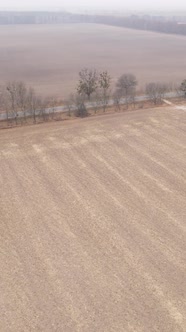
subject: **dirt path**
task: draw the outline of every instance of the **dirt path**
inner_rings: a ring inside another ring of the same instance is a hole
[[[166,104],[171,106],[175,108],[176,109],[186,111],[186,106],[182,105],[177,105],[169,101],[170,100],[163,99],[163,100]]]

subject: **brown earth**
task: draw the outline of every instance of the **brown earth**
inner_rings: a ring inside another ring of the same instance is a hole
[[[0,299],[0,332],[54,331],[75,332],[186,332],[186,221],[185,132],[186,113],[182,110],[166,107],[97,117],[60,123],[54,123],[0,131],[0,264],[1,268],[0,279],[1,294]]]
[[[60,97],[64,97],[74,90],[78,77],[78,73],[82,67],[95,67],[99,70],[107,69],[111,74],[113,78],[113,84],[120,75],[125,72],[133,72],[137,77],[139,82],[139,86],[142,87],[149,81],[162,81],[178,83],[185,79],[186,63],[186,37],[180,36],[133,30],[109,26],[89,24],[68,24],[64,25],[46,25],[0,26],[0,84],[10,80],[23,80],[32,85],[43,95],[53,94]]]

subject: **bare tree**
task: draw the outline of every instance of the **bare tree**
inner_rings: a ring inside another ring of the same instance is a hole
[[[128,73],[121,75],[116,84],[116,87],[118,95],[122,96],[122,98],[125,98],[125,102],[128,109],[128,105],[131,101],[134,102],[136,91],[137,81],[135,75],[134,75],[130,73]]]
[[[7,84],[6,89],[8,93],[9,101],[11,110],[17,125],[17,120],[19,113],[21,118],[23,116],[26,123],[26,118],[27,114],[26,114],[28,107],[28,90],[24,82],[22,81],[12,81]]]
[[[179,85],[178,83],[174,85],[174,90],[176,93],[177,97],[179,97],[179,98],[184,96],[184,91],[181,90],[181,88],[180,83]]]
[[[89,103],[91,106],[91,107],[95,114],[96,114],[99,109],[103,106],[102,97],[100,90],[101,89],[96,89],[96,90],[92,95],[92,97]]]
[[[48,99],[46,98],[42,98],[41,96],[37,96],[38,110],[38,115],[42,117],[43,121],[47,121],[48,119],[49,113],[48,115],[49,111],[49,108],[47,107],[48,105]]]
[[[110,90],[111,82],[111,78],[107,71],[102,71],[99,76],[99,80],[98,85],[99,83],[100,97],[101,103],[103,107],[104,113],[108,105],[111,91]]]
[[[74,113],[76,117],[82,117],[80,118],[86,117],[88,116],[88,112],[86,106],[85,99],[85,95],[81,94],[82,95],[76,95],[74,98],[75,108]]]
[[[49,110],[49,115],[51,115],[51,118],[54,119],[55,109],[57,104],[56,99],[56,97],[54,96],[49,96],[47,100],[47,104],[50,109]]]
[[[36,123],[36,116],[37,116],[40,105],[40,100],[38,96],[36,94],[34,89],[33,88],[29,88],[28,95],[28,102],[29,112],[33,118],[33,122]]]
[[[26,114],[28,107],[28,90],[24,82],[20,81],[21,82],[15,82],[16,90],[17,91],[16,96],[16,102],[19,110],[20,110],[24,117],[24,121],[26,122],[26,118],[27,114]]]
[[[113,100],[115,108],[115,110],[120,111],[121,102],[122,98],[122,95],[120,90],[116,89],[113,94]]]
[[[79,73],[79,80],[77,88],[77,91],[79,95],[83,95],[87,96],[88,100],[90,100],[91,95],[96,91],[98,82],[98,78],[97,71],[94,69],[83,68]]]
[[[3,113],[1,114],[6,113],[7,125],[9,121],[9,119],[10,106],[8,93],[5,86],[0,86],[0,112]]]
[[[181,84],[180,89],[184,94],[184,97],[186,97],[186,78]]]
[[[17,119],[19,114],[21,119],[23,116],[26,123],[26,119],[29,114],[33,116],[34,122],[35,124],[36,122],[36,116],[38,115],[42,116],[44,122],[48,118],[46,110],[48,103],[47,99],[44,99],[36,95],[35,90],[32,88],[27,88],[24,82],[20,81],[13,81],[8,83],[6,87],[6,91],[10,107],[10,112],[12,113],[16,123],[17,125]]]
[[[157,104],[161,104],[166,92],[168,91],[168,87],[166,83],[155,82],[151,82],[146,85],[146,93],[149,99],[153,103],[156,105]]]
[[[9,82],[6,87],[8,94],[11,107],[11,111],[13,114],[16,124],[17,126],[18,110],[18,99],[17,82],[15,81],[11,81],[13,82]]]
[[[75,98],[73,94],[68,95],[70,96],[65,100],[65,107],[67,111],[67,114],[70,118],[75,107]]]

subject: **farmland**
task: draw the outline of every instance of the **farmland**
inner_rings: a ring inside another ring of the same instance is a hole
[[[132,30],[116,27],[92,24],[66,24],[62,25],[32,25],[0,26],[0,69],[1,73],[0,80],[0,85],[10,80],[22,80],[36,88],[39,93],[46,96],[50,94],[60,97],[65,97],[74,90],[78,76],[78,72],[84,67],[95,67],[99,70],[103,70],[107,69],[111,74],[113,78],[113,85],[118,77],[123,73],[128,72],[133,72],[137,77],[139,81],[139,87],[143,88],[145,84],[150,81],[162,81],[179,83],[185,78],[184,73],[186,69],[186,61],[185,57],[186,51],[186,37],[173,35],[168,35],[143,31]]]
[[[77,120],[4,130],[0,131],[0,264],[1,268],[0,283],[1,294],[0,301],[0,331],[13,332],[31,331],[100,332],[184,332],[186,328],[186,261],[185,190],[186,186],[185,167],[185,112],[171,107],[160,108],[106,115]]]

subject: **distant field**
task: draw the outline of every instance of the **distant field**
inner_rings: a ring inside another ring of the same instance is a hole
[[[121,73],[129,71],[135,73],[142,87],[146,82],[155,80],[179,82],[185,78],[186,66],[186,37],[139,31],[108,26],[89,24],[70,24],[67,25],[0,26],[0,83],[10,80],[24,80],[38,89],[43,95],[53,94],[64,97],[73,90],[77,79],[79,70],[83,67],[95,67],[99,70],[108,69],[113,78],[113,83]]]
[[[63,122],[0,131],[0,292],[0,331],[5,332],[55,332],[186,332],[186,229],[185,218],[186,214],[185,139],[185,112],[171,107],[151,109]]]

